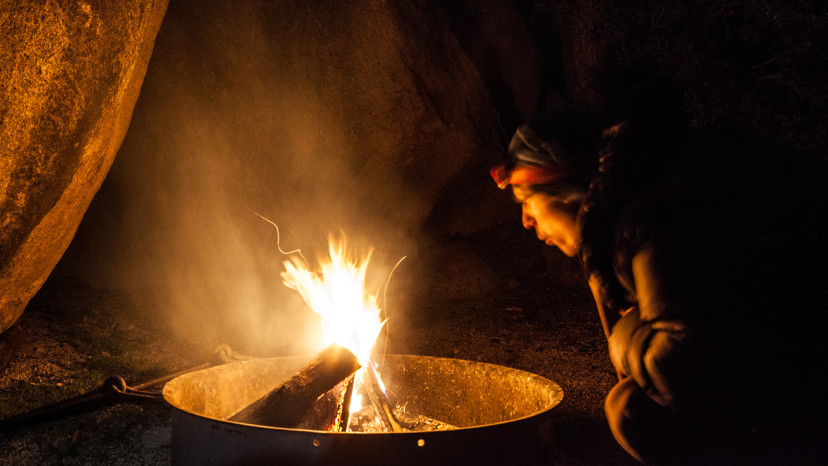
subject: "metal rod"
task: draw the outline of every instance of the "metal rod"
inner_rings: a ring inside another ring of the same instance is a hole
[[[79,414],[115,404],[119,401],[128,401],[115,395],[119,393],[124,393],[127,386],[121,377],[114,376],[106,379],[102,385],[94,391],[79,395],[23,413],[15,415],[0,421],[0,432],[9,432],[22,428]]]
[[[249,359],[249,357],[236,353],[225,344],[221,344],[213,352],[213,360],[209,362],[170,374],[133,386],[128,386],[121,376],[112,376],[106,379],[98,389],[82,394],[23,413],[11,416],[0,421],[0,432],[10,432],[18,429],[56,420],[124,402],[136,404],[153,404],[164,407],[169,407],[159,392],[149,392],[142,389],[168,381],[183,374],[231,361]]]

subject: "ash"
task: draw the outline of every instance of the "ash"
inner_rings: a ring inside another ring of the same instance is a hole
[[[407,413],[404,406],[398,406],[394,409],[394,414],[404,431],[412,432],[435,431],[440,431],[456,429],[458,427],[423,415]]]
[[[404,432],[442,431],[456,429],[458,427],[448,423],[419,414],[414,414],[406,412],[406,407],[397,405],[394,410],[394,415]],[[374,406],[369,405],[354,413],[352,413],[349,422],[349,431],[354,432],[387,432]]]

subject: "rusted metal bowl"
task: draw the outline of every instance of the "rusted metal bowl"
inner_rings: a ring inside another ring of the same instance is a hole
[[[394,433],[339,433],[258,426],[227,421],[229,417],[264,395],[299,371],[312,357],[283,357],[232,363],[182,375],[165,384],[162,395],[172,407],[172,464],[335,464],[361,465],[370,464],[543,464],[548,462],[552,451],[551,438],[552,409],[563,399],[563,392],[559,385],[541,376],[506,367],[464,360],[408,355],[387,355],[381,368],[383,380],[407,411],[439,420],[458,427],[450,430]]]

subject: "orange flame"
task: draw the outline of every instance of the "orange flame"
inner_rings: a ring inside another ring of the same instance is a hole
[[[306,263],[294,256],[284,263],[286,269],[281,275],[286,286],[297,291],[312,310],[321,316],[323,328],[323,346],[333,343],[337,343],[351,350],[363,366],[368,367],[372,349],[384,324],[380,319],[380,312],[375,295],[368,293],[365,289],[365,276],[371,253],[361,260],[352,259],[346,252],[344,240],[337,241],[333,238],[329,238],[329,258],[320,261],[320,268],[318,272],[311,271]]]

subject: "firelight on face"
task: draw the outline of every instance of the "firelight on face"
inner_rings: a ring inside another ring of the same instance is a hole
[[[525,229],[534,229],[539,239],[548,245],[558,247],[566,256],[573,257],[578,253],[581,240],[581,231],[577,222],[577,218],[582,199],[578,197],[565,199],[545,193],[533,191],[520,185],[514,185],[513,191],[516,202],[520,203],[522,207],[522,222]]]

